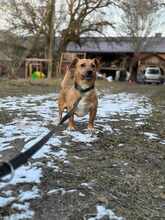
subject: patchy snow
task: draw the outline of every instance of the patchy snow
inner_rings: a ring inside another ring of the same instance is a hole
[[[57,149],[56,147],[57,151],[54,152],[54,151],[51,153],[52,157],[53,155],[55,159],[56,158],[62,161],[67,161],[66,158],[67,154],[67,150],[65,148],[61,148]]]
[[[48,195],[59,193],[61,193],[63,195],[67,193],[73,193],[78,191],[75,189],[70,190],[66,190],[63,188],[59,188],[57,189],[53,189],[47,192]]]
[[[32,219],[34,215],[34,210],[33,212],[30,208],[30,203],[20,204],[15,203],[15,204],[12,205],[12,207],[17,209],[18,211],[18,213],[3,217],[3,220],[17,220],[28,219]]]
[[[137,127],[144,125],[146,123],[143,121],[139,121],[135,123]]]
[[[97,213],[95,217],[88,218],[88,220],[100,220],[104,217],[106,216],[107,217],[110,219],[117,220],[123,220],[125,219],[121,217],[117,217],[113,211],[109,209],[107,209],[103,206],[101,205],[97,205],[96,207]]]
[[[159,140],[160,139],[157,134],[149,132],[144,132],[144,135],[150,140]]]
[[[47,192],[48,195],[55,194],[61,192],[63,195],[65,193],[65,189],[63,188],[56,188],[58,189],[53,189]]]
[[[67,134],[71,136],[72,140],[72,141],[77,142],[89,143],[94,141],[97,140],[97,136],[94,134],[87,132],[89,133],[84,133],[77,131],[71,131],[68,130],[64,131],[64,134]]]
[[[81,192],[79,192],[79,196],[81,197],[85,197],[85,194]]]
[[[93,181],[86,183],[81,183],[80,185],[89,189],[93,189],[94,185],[96,184],[94,180]]]
[[[52,168],[54,172],[56,172],[60,171],[60,168],[58,166],[54,165],[54,161],[51,160],[47,162],[46,165],[47,167]]]
[[[23,192],[25,191],[20,192],[19,199],[20,202],[22,202],[33,199],[38,198],[40,197],[39,190],[36,186],[34,186],[31,191],[27,191]]]
[[[17,199],[14,197],[8,197],[10,198],[6,197],[0,197],[0,208],[5,206],[8,205],[15,200]]]
[[[152,113],[152,107],[150,103],[149,104],[149,99],[144,96],[139,96],[139,94],[134,94],[120,93],[118,94],[113,94],[109,95],[109,94],[102,97],[99,102],[98,115],[100,117],[107,117],[113,115],[123,115],[130,114],[128,115],[138,114],[143,116],[144,115]]]
[[[50,131],[47,129],[46,128],[47,132],[42,133],[42,135],[36,137],[38,138],[34,138],[34,139],[27,142],[24,146],[22,152],[23,152],[30,148],[40,140],[46,135],[48,135],[46,134]]]
[[[0,98],[1,108],[1,109],[5,110],[6,109],[11,112],[16,110],[19,111],[26,113],[29,112],[35,112],[42,116],[43,117],[48,118],[49,114],[52,114],[51,108],[53,108],[58,105],[57,104],[55,101],[57,98],[58,94],[55,94],[51,93],[53,94],[43,95],[34,95],[36,96],[31,95],[19,97],[13,96],[14,97],[9,96],[4,98]],[[50,116],[49,119],[50,121]]]
[[[28,203],[23,204],[15,203],[12,205],[12,208],[19,210],[26,210],[27,209],[27,205]]]
[[[101,131],[108,131],[109,133],[113,133],[113,131],[112,126],[104,124],[102,126],[100,123],[99,127],[101,127]],[[96,120],[96,124],[97,122],[99,120]]]
[[[80,143],[85,143],[86,147],[91,147],[93,142],[95,142],[98,138],[97,134],[101,132],[113,133],[113,128],[109,125],[109,121],[116,121],[120,120],[115,116],[124,116],[133,115],[137,114],[138,119],[137,123],[139,124],[143,123],[145,118],[152,113],[152,107],[149,100],[146,97],[135,94],[119,93],[121,94],[108,94],[103,96],[99,99],[99,103],[96,121],[96,129],[94,134],[84,129],[81,131],[70,131],[66,130],[60,133],[54,134],[50,139],[32,158],[29,163],[21,167],[15,171],[15,175],[10,183],[0,183],[0,188],[3,196],[0,197],[0,207],[4,207],[9,204],[16,210],[14,214],[4,217],[5,220],[29,219],[33,218],[34,212],[30,209],[30,205],[27,201],[41,197],[42,193],[39,191],[38,186],[40,183],[43,176],[42,171],[43,167],[51,167],[55,173],[61,171],[58,166],[58,162],[67,164],[71,162],[67,158],[67,149],[72,142]],[[57,100],[58,94],[53,93],[46,95],[31,95],[19,97],[12,97],[0,98],[0,111],[6,111],[13,120],[4,124],[0,124],[0,157],[3,157],[3,153],[8,150],[17,148],[17,143],[25,143],[24,146],[19,146],[22,152],[28,149],[50,131],[47,125],[57,125],[58,121],[59,121]],[[115,216],[112,211],[100,206],[97,206],[97,219],[102,215],[106,213],[110,216]],[[76,190],[66,190],[62,188],[49,190],[48,195],[59,192],[64,193],[68,192],[72,193]],[[88,116],[75,119],[80,123],[87,124]],[[7,187],[12,186],[19,186],[19,190],[15,192],[9,191]],[[82,183],[81,186],[90,188],[91,190],[94,183]],[[32,184],[33,188],[30,190],[25,190],[23,186],[28,183]],[[47,161],[42,162],[42,158],[47,159]],[[122,120],[129,120],[125,116]],[[85,196],[84,194],[80,195],[81,196]],[[121,219],[120,217],[115,219]]]
[[[112,82],[113,80],[112,76],[108,76],[110,77],[106,77],[107,81]]]
[[[9,216],[5,216],[3,219],[9,220],[30,219],[33,217],[34,213],[30,208],[30,204],[28,203],[23,204],[25,203],[23,202],[27,201],[41,197],[40,192],[37,186],[33,186],[31,190],[25,191],[21,190],[17,192],[17,197],[14,197],[13,194],[15,192],[9,191],[5,192],[5,190],[6,183],[1,183],[0,186],[1,190],[4,190],[4,191],[1,192],[6,196],[1,196],[0,199],[0,207],[4,207],[7,205],[12,204],[12,208],[13,206],[19,212]],[[31,167],[33,168],[31,168],[27,166],[23,166],[16,170],[14,178],[13,178],[9,184],[12,185],[16,185],[19,183],[32,183],[30,184],[40,183],[40,178],[42,177],[41,172],[41,168]]]
[[[48,144],[46,144],[37,152],[32,157],[33,159],[37,159],[41,158],[46,157],[48,158],[50,154],[57,155],[57,158],[59,154],[63,154],[63,155],[65,154],[66,156],[66,153],[62,153],[62,151],[60,148],[59,151],[60,152],[54,153],[52,149],[53,147],[50,145],[56,146],[60,146],[62,143],[60,139],[56,137],[51,137],[47,143]],[[24,152],[25,151],[30,148],[45,136],[49,131],[49,130],[45,133],[44,133],[38,137],[28,142],[24,146],[22,151]]]
[[[163,141],[160,141],[160,144],[165,145],[165,140],[161,140]]]
[[[40,183],[40,180],[42,176],[42,169],[37,167],[27,166],[24,165],[22,166],[15,171],[15,174],[13,178],[10,182],[9,184],[11,185],[15,185],[19,183]],[[0,183],[0,189],[1,189],[7,185],[6,183]],[[4,178],[4,179],[9,177],[7,176],[5,177]]]

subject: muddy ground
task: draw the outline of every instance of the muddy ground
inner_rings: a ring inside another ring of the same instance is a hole
[[[0,183],[0,219],[71,220],[93,220],[102,219],[119,220],[123,219],[132,220],[161,220],[165,219],[165,102],[165,85],[142,85],[112,82],[98,81],[97,86],[100,101],[98,115],[96,121],[96,129],[95,134],[89,134],[85,129],[86,127],[87,117],[77,122],[78,128],[78,133],[70,132],[66,130],[66,124],[56,129],[56,133],[48,145],[40,155],[31,159],[28,165],[18,171],[13,182],[6,184]],[[4,81],[0,83],[0,141],[2,148],[0,148],[0,154],[3,159],[8,159],[14,156],[22,150],[28,148],[28,143],[49,130],[55,125],[58,119],[57,106],[53,106],[53,102],[57,102],[59,84],[52,81],[51,85],[30,85],[26,82],[10,82]],[[4,136],[6,134],[7,141],[5,143]],[[40,112],[43,105],[44,109]]]

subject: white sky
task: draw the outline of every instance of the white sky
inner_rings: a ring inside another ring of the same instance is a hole
[[[107,18],[110,22],[112,22],[116,24],[116,29],[115,31],[110,28],[105,31],[107,35],[112,36],[117,36],[122,35],[121,31],[119,31],[119,27],[120,23],[122,20],[122,16],[119,10],[113,7],[111,10],[106,10]],[[153,35],[155,35],[155,33],[162,33],[162,36],[165,36],[165,19],[164,21],[165,13],[165,9],[161,9],[163,10],[160,10],[159,16],[156,16],[157,21],[157,25],[156,25],[152,34]],[[0,11],[0,21],[1,19],[0,26],[0,30],[5,29],[6,29],[7,25],[4,18],[8,15],[7,14]],[[65,0],[60,0],[62,1],[58,1],[58,6],[55,7],[59,7],[59,3],[60,4]],[[32,0],[34,2],[38,0]],[[1,3],[3,1],[1,0],[0,0]]]
[[[107,31],[111,33],[111,35],[116,36],[117,34],[117,36],[121,34],[122,35],[121,31],[119,27],[122,21],[122,14],[119,9],[113,7],[109,13],[107,13],[107,17],[111,18],[112,22],[114,22],[116,27],[116,30],[109,30]],[[165,9],[161,9],[158,14],[159,15],[155,16],[156,26],[155,24],[154,31],[150,34],[152,34],[152,36],[156,34],[157,33],[162,33],[162,36],[165,36]]]

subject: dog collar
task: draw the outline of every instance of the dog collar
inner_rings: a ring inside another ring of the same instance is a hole
[[[77,90],[81,93],[85,93],[95,88],[95,87],[93,84],[91,87],[84,89],[79,85],[76,83],[75,82],[75,86],[74,86],[76,90]]]

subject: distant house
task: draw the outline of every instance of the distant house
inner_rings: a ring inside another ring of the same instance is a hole
[[[79,45],[72,42],[69,43],[64,53],[62,54],[59,69],[60,72],[65,72],[66,66],[77,56],[86,58],[93,58],[95,57],[101,60],[101,64],[100,72],[108,76],[111,75],[115,80],[117,71],[119,72],[128,71],[132,57],[135,52],[132,42],[132,38],[126,37],[111,37],[107,38],[101,37],[85,37],[81,39]],[[154,37],[147,38],[147,44],[142,46],[144,47],[139,50],[139,54],[138,61],[133,70],[137,73],[142,73],[145,67],[149,65],[154,65],[159,66],[165,74],[165,38],[159,34]],[[18,53],[18,57],[31,47],[33,41],[33,37],[19,38],[10,32],[0,31],[0,45],[1,49],[0,54],[0,76],[4,69],[4,63],[12,61],[17,57],[16,53]],[[44,39],[37,39],[37,43],[35,48],[28,57],[31,58],[46,58],[47,51],[46,50],[46,46],[44,43]],[[56,52],[59,44],[59,38],[56,38],[54,52]],[[23,77],[26,75],[24,69],[26,67],[22,66],[22,70],[20,71]]]
[[[135,50],[132,43],[132,39],[128,37],[124,37],[102,38],[91,38],[87,37],[81,39],[80,46],[72,42],[67,45],[66,51],[68,58],[68,52],[72,58],[78,54],[84,57],[97,57],[101,59],[102,63],[102,67],[100,71],[104,72],[108,75],[112,75],[114,79],[115,77],[116,71],[126,69],[124,70],[129,70],[129,65],[131,58],[136,51]],[[147,41],[144,40],[147,44],[137,51],[140,54],[135,71],[138,73],[148,65],[154,65],[159,66],[165,73],[165,38],[159,34],[154,37],[147,38]],[[66,60],[65,53],[63,55],[64,60]],[[69,60],[66,62],[70,62]],[[143,41],[142,37],[141,40]]]
[[[135,52],[132,43],[132,39],[129,37],[113,37],[109,38],[99,37],[92,38],[86,37],[88,38],[81,38],[80,46],[72,42],[68,44],[67,48],[66,49],[67,52],[78,53],[127,53],[131,53]],[[165,38],[160,36],[161,35],[157,35],[154,37],[149,37],[147,40],[148,44],[147,42],[146,46],[143,45],[143,47],[140,52],[149,53],[165,53]],[[142,40],[143,42],[143,38],[141,38]]]

